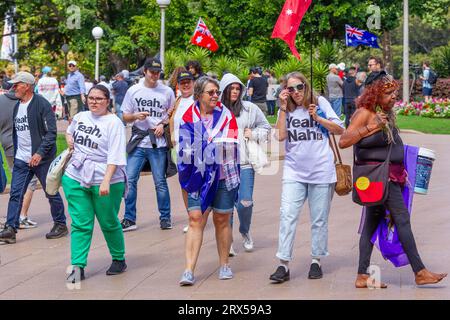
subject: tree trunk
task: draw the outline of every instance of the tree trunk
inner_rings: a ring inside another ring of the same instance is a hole
[[[125,58],[121,57],[114,53],[109,53],[109,60],[111,64],[114,74],[116,74],[121,71],[125,69],[128,70],[129,66],[129,62],[128,58]]]
[[[391,34],[389,30],[384,30],[383,35],[382,41],[383,51],[383,58],[385,65],[385,69],[388,73],[392,75],[394,70],[393,69],[393,59],[391,47]]]

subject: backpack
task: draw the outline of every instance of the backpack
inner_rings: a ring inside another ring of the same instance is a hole
[[[431,69],[430,68],[429,73],[428,82],[432,85],[436,84],[438,77],[436,73]]]

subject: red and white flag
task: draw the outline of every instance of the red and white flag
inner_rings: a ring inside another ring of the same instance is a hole
[[[312,0],[286,0],[286,1],[275,25],[271,38],[279,38],[286,42],[294,56],[300,60],[300,56],[296,48],[295,43],[295,38],[303,17],[306,12],[311,4]]]
[[[208,28],[201,18],[199,18],[199,20],[193,35],[191,39],[191,43],[198,46],[203,47],[213,52],[218,50],[218,45]]]

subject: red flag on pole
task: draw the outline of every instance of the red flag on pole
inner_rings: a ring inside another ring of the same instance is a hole
[[[218,45],[208,28],[201,18],[199,18],[199,20],[193,35],[191,39],[191,43],[198,46],[203,47],[211,51],[217,51],[218,49]]]
[[[286,0],[286,1],[275,25],[271,38],[279,38],[287,43],[291,51],[295,57],[300,60],[300,56],[297,50],[295,45],[295,41],[296,35],[302,19],[311,4],[312,0]]]

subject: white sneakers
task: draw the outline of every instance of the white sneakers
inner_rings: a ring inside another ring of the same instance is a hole
[[[233,257],[237,256],[237,254],[234,249],[232,243],[230,249],[229,253],[229,257]]]
[[[243,246],[245,250],[245,251],[250,252],[253,250],[254,246],[253,241],[251,237],[250,233],[246,233],[248,234],[242,234],[243,242]]]

